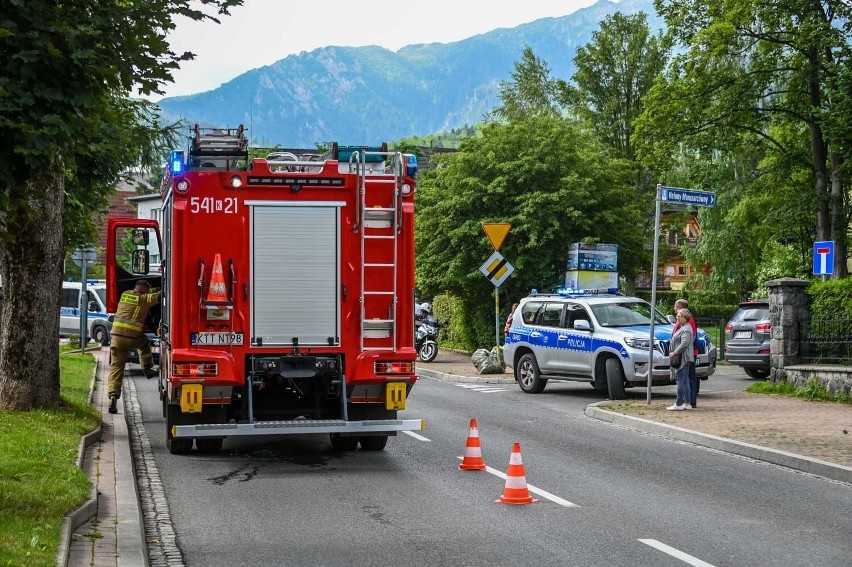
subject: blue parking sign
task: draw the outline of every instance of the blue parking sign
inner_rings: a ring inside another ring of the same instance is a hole
[[[834,252],[834,241],[820,241],[814,243],[814,252],[813,275],[829,275],[833,274]]]

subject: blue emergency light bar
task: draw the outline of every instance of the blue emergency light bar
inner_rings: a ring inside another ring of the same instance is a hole
[[[618,293],[618,288],[573,288],[568,287],[557,289],[555,293],[559,295],[568,296],[585,295],[608,294],[614,294]]]
[[[613,294],[618,294],[618,288],[583,288],[585,289],[562,287],[564,288],[559,288],[554,291],[554,295],[558,295],[564,297],[570,297],[586,295]],[[540,294],[537,289],[533,288],[530,293],[531,296],[536,296]]]
[[[170,156],[169,163],[170,171],[175,175],[183,173],[185,161],[184,160],[185,155],[183,151],[171,151]]]

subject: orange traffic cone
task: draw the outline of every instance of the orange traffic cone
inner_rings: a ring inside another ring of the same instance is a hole
[[[466,444],[465,452],[462,464],[459,465],[459,470],[486,470],[486,466],[483,461],[481,453],[481,448],[476,419],[471,419],[470,424],[469,433]]]
[[[207,299],[207,303],[214,303],[227,302],[228,300],[221,259],[220,254],[215,254],[213,267]]]
[[[507,473],[505,486],[503,494],[496,502],[510,504],[527,504],[539,501],[531,497],[526,482],[524,467],[522,461],[519,443],[514,443]]]

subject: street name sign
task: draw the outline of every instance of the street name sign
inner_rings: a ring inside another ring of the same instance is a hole
[[[716,194],[712,192],[699,191],[667,187],[661,186],[661,200],[665,202],[687,205],[711,207],[715,205]]]

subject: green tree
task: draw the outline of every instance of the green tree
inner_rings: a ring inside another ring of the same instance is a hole
[[[711,148],[725,153],[739,148],[745,134],[750,135],[753,146],[782,160],[801,160],[797,165],[812,172],[809,185],[796,186],[797,191],[807,191],[813,218],[812,238],[836,241],[835,277],[846,277],[849,212],[844,171],[850,156],[849,134],[850,112],[849,68],[852,64],[851,5],[845,0],[785,0],[777,3],[758,0],[655,0],[655,4],[685,52],[675,58],[665,80],[658,83],[649,94],[643,116],[638,120],[638,130],[646,143],[642,153],[647,163],[666,164],[676,147]],[[806,135],[808,154],[801,155],[801,140],[796,136],[778,136],[793,131]]]
[[[736,292],[744,302],[761,282],[762,274],[770,273],[764,266],[790,264],[777,262],[781,247],[808,241],[812,218],[806,198],[797,188],[808,177],[797,160],[784,160],[760,147],[750,136],[744,135],[740,146],[723,152],[717,150],[689,151],[682,149],[673,155],[665,180],[667,185],[702,188],[716,191],[717,201],[715,207],[699,209],[701,237],[696,248],[686,247],[681,251],[692,266],[713,266],[712,270],[697,273],[688,283],[692,286],[719,293]]]
[[[463,303],[464,327],[471,329],[471,348],[494,343],[493,286],[478,270],[493,250],[480,224],[484,222],[507,222],[513,225],[501,252],[517,270],[500,288],[508,304],[529,293],[530,288],[551,289],[564,283],[568,248],[572,242],[593,241],[619,244],[619,270],[627,276],[636,273],[645,257],[639,207],[629,183],[630,169],[625,162],[612,159],[594,136],[574,122],[552,115],[539,115],[524,120],[488,124],[481,137],[462,141],[458,152],[445,157],[441,167],[422,179],[417,192],[417,287],[428,296],[449,291]]]
[[[551,78],[549,68],[546,63],[535,55],[530,46],[525,46],[521,60],[516,63],[512,75],[512,81],[500,83],[500,95],[501,104],[492,111],[493,116],[499,119],[511,121],[525,120],[531,117],[546,115],[556,115],[559,111],[557,81]]]
[[[58,319],[62,261],[68,240],[86,240],[85,229],[74,237],[77,221],[88,219],[120,172],[140,161],[154,146],[159,128],[151,105],[127,96],[136,87],[143,95],[158,91],[182,61],[193,58],[191,53],[175,54],[170,48],[165,35],[175,29],[175,18],[213,19],[241,0],[131,0],[124,2],[13,0],[5,2],[0,15],[0,228],[0,272],[4,287],[4,306],[0,314],[0,408],[28,409],[59,404]]]
[[[599,31],[594,32],[590,43],[578,49],[574,61],[576,71],[572,78],[575,85],[564,85],[563,100],[576,114],[591,125],[596,135],[620,157],[633,161],[636,157],[633,141],[634,122],[644,110],[643,99],[667,64],[669,56],[670,42],[662,32],[656,36],[651,36],[645,13],[630,15],[616,13],[607,17],[601,22]]]

